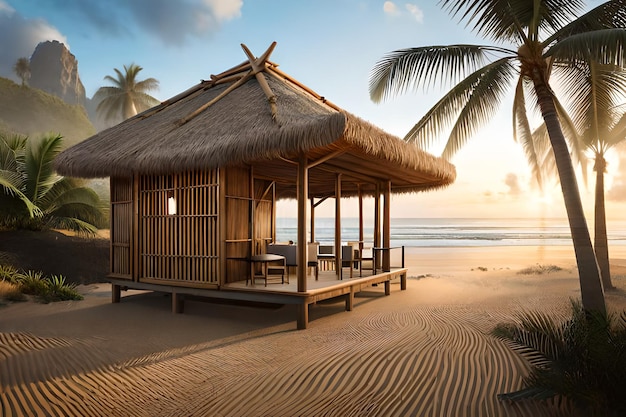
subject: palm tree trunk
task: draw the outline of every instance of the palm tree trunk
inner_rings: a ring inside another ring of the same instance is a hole
[[[575,252],[578,269],[583,309],[590,311],[595,311],[605,314],[606,310],[604,295],[600,273],[585,218],[574,169],[563,133],[557,115],[552,93],[549,89],[544,73],[536,69],[532,74],[533,81],[539,104],[548,132],[552,147],[558,172]]]
[[[596,153],[594,170],[596,170],[595,201],[595,210],[594,215],[595,219],[594,232],[594,244],[596,256],[601,273],[602,281],[604,289],[610,289],[614,288],[612,284],[610,272],[608,245],[606,222],[605,204],[604,197],[604,176],[606,165],[606,161],[601,154]]]

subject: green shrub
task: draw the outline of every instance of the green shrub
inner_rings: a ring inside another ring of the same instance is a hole
[[[524,380],[525,388],[517,392],[499,395],[501,399],[515,400],[529,398],[544,399],[556,396],[566,397],[586,415],[595,416],[626,416],[626,397],[623,392],[626,384],[626,310],[619,316],[585,312],[580,303],[572,301],[572,315],[563,322],[558,322],[552,317],[544,313],[530,312],[520,315],[518,324],[505,324],[497,326],[492,333],[497,337],[512,342],[511,347],[529,360],[531,367],[530,373]]]
[[[48,285],[47,280],[43,276],[42,272],[27,271],[18,281],[18,283],[22,293],[35,296],[39,296],[43,294],[47,291]]]
[[[47,279],[48,283],[46,293],[38,295],[43,302],[50,302],[72,300],[82,300],[83,298],[76,290],[76,284],[68,284],[66,281],[64,276],[60,275],[53,275]]]
[[[537,264],[537,265],[525,268],[519,271],[518,270],[518,274],[529,275],[540,275],[545,273],[549,273],[556,272],[563,270],[564,269],[560,267],[555,265],[543,265]]]
[[[18,269],[10,265],[0,265],[0,281],[4,281],[16,284],[23,275]]]

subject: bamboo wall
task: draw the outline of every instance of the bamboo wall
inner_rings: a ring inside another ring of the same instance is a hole
[[[213,287],[223,283],[246,280],[250,273],[249,257],[253,254],[264,253],[274,233],[275,186],[272,181],[253,179],[252,167],[228,167],[220,170],[189,172],[180,174],[140,176],[135,185],[132,178],[111,178],[111,275],[119,278],[136,279],[140,281],[197,287]],[[224,253],[220,255],[220,215],[223,221]],[[176,212],[172,213],[167,203],[170,197],[175,200]],[[220,187],[223,187],[224,201],[223,213],[220,213]],[[219,256],[224,256],[224,272],[219,270]],[[133,214],[135,206],[137,212],[135,220]]]
[[[110,182],[111,216],[110,239],[111,239],[110,270],[111,275],[120,278],[132,279],[132,259],[131,255],[132,231],[132,227],[133,187],[132,178],[111,178]]]
[[[139,182],[139,275],[141,281],[166,280],[176,284],[198,287],[218,284],[218,271],[218,191],[217,170],[210,170],[168,175],[141,176]],[[169,212],[168,201],[169,197],[175,198],[176,214]]]

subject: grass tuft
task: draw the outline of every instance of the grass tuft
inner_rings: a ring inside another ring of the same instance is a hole
[[[547,274],[560,271],[564,269],[555,265],[545,265],[537,264],[537,265],[525,268],[517,272],[517,274],[528,275],[540,275],[545,273]]]

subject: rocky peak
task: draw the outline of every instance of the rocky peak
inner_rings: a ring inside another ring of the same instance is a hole
[[[68,50],[64,44],[57,41],[46,41],[38,44],[31,58],[30,62],[31,76],[29,84],[34,87],[55,95],[59,97],[69,104],[74,104],[85,105],[86,96],[84,87],[80,79],[78,71],[78,63],[74,55]]]

